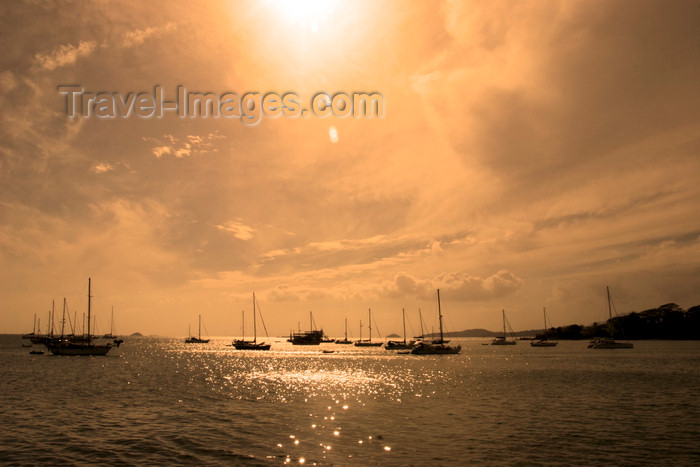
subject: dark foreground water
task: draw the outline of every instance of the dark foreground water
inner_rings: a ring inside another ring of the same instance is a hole
[[[484,340],[464,340],[462,354],[454,356],[403,356],[382,349],[324,344],[319,347],[294,347],[279,338],[269,352],[237,351],[229,346],[231,338],[212,339],[209,344],[184,344],[180,338],[130,338],[106,357],[64,357],[30,355],[19,336],[0,336],[0,463],[15,465],[279,465],[283,463],[313,465],[550,465],[700,465],[700,342],[636,342],[633,350],[587,350],[585,342],[560,342],[556,348],[531,348],[526,341],[508,347],[483,346]],[[322,354],[322,349],[334,349],[338,353]]]

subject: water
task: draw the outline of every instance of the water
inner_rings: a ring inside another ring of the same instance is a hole
[[[231,338],[212,339],[209,344],[184,344],[180,338],[130,338],[106,357],[63,357],[31,355],[18,336],[0,336],[0,425],[0,463],[16,465],[175,465],[279,465],[283,464],[328,465],[642,465],[700,465],[700,399],[700,342],[636,342],[633,350],[587,350],[585,342],[561,341],[556,348],[531,348],[526,341],[508,347],[485,346],[480,339],[464,339],[460,356],[404,356],[381,349],[324,344],[319,347],[295,347],[277,338],[270,352],[238,351],[229,346]],[[338,350],[332,354],[321,354],[322,349]]]

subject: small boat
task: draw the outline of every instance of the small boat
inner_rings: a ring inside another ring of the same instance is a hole
[[[338,340],[340,339],[335,340],[335,343],[338,344],[346,345],[348,344],[352,344],[352,341],[348,340],[347,333],[347,318],[345,318],[345,336],[343,340]]]
[[[533,347],[553,347],[557,346],[558,342],[544,339],[542,340],[537,341],[533,341],[529,344]]]
[[[634,347],[633,343],[625,342],[621,342],[617,341],[612,338],[604,337],[598,337],[591,339],[587,348],[592,349],[630,349]]]
[[[303,331],[299,330],[298,332],[290,333],[290,338],[287,340],[293,344],[291,345],[320,345],[320,344],[324,337],[324,333],[322,329],[320,330],[316,330],[314,324],[312,312],[309,312],[310,318],[310,331]]]
[[[438,310],[440,334],[440,339],[434,339],[430,342],[420,341],[414,345],[410,352],[411,354],[422,355],[458,354],[461,350],[461,345],[454,346],[448,345],[448,341],[444,340],[441,306],[439,288],[437,291]]]
[[[360,339],[354,342],[354,346],[359,347],[380,347],[382,344],[382,342],[372,342],[372,328],[371,324],[372,320],[371,315],[371,307],[369,310],[369,337],[366,341],[362,339],[362,323],[360,320]]]
[[[253,293],[253,317],[254,339],[251,341],[246,341],[244,333],[244,311],[243,314],[243,323],[242,327],[243,331],[243,339],[235,340],[231,343],[236,350],[270,350],[271,344],[266,344],[265,342],[257,343],[256,315],[256,304],[255,293]]]
[[[552,347],[556,346],[558,342],[554,340],[547,340],[547,317],[545,308],[543,306],[544,324],[543,337],[538,340],[530,342],[531,347]]]
[[[514,345],[518,342],[515,340],[507,340],[506,324],[507,322],[504,309],[502,312],[503,318],[503,336],[498,336],[492,340],[491,345]],[[511,334],[515,337],[513,333],[511,328]]]
[[[101,336],[104,338],[110,339],[114,339],[117,337],[113,334],[114,328],[114,310],[112,306],[111,313],[111,321],[110,332]]]
[[[63,334],[60,339],[52,339],[46,343],[47,348],[52,354],[57,355],[86,356],[102,356],[107,354],[113,346],[112,343],[98,344],[93,344],[91,337],[91,280],[89,277],[88,282],[88,298],[87,321],[87,327],[86,340],[83,342],[76,342],[63,338]],[[64,318],[65,316],[66,302],[64,298]],[[65,323],[65,317],[62,322]]]
[[[612,320],[612,301],[609,289],[609,287],[606,287],[608,306],[608,311],[609,317],[608,322],[609,332],[612,337],[597,337],[591,340],[586,348],[593,349],[629,349],[633,348],[633,343],[627,342],[621,342],[614,340],[614,328]]]
[[[385,349],[390,350],[400,350],[411,349],[415,343],[414,339],[407,343],[406,336],[405,313],[405,309],[402,309],[403,325],[403,337],[404,335],[403,341],[397,341],[389,340],[385,345]]]
[[[334,350],[326,350],[328,349],[324,350],[323,349],[322,353],[327,354],[331,354],[337,352]]]
[[[31,339],[34,337],[35,337],[37,331],[36,328],[37,320],[36,313],[34,313],[34,318],[33,331],[30,333],[29,333],[22,335],[22,339]]]
[[[419,321],[421,330],[420,335],[416,336],[414,336],[414,339],[421,340],[425,338],[423,322],[421,309],[420,308],[418,309],[419,315]]]
[[[33,350],[29,352],[30,354],[37,355],[43,355],[44,353],[43,351]]]
[[[188,338],[185,339],[185,343],[207,343],[211,340],[209,339],[202,339],[201,336],[201,315],[199,315],[199,319],[198,336],[196,337],[190,335],[189,326],[188,329]]]

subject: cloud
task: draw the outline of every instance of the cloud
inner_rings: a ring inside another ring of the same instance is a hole
[[[158,158],[162,157],[164,155],[168,154],[172,154],[173,152],[172,148],[168,146],[159,146],[152,148],[152,152],[155,157]]]
[[[151,152],[156,158],[160,158],[166,155],[171,155],[177,158],[183,158],[210,152],[218,152],[214,145],[217,140],[225,139],[227,137],[217,132],[212,132],[203,136],[195,135],[185,135],[184,141],[170,134],[165,134],[160,138],[146,137],[142,138],[146,141],[156,142],[157,146],[151,148]]]
[[[395,297],[427,297],[434,291],[433,284],[428,280],[417,279],[405,273],[401,272],[394,277],[393,285],[392,283],[389,287],[388,294]]]
[[[508,270],[500,270],[494,274],[485,278],[470,275],[462,272],[460,273],[444,274],[439,276],[434,279],[435,284],[440,288],[454,295],[456,299],[473,300],[479,300],[501,298],[514,293],[522,286],[523,280],[518,277]]]
[[[486,278],[470,275],[464,272],[442,274],[430,279],[419,279],[403,272],[396,274],[392,282],[382,285],[382,292],[396,298],[405,297],[415,297],[423,299],[428,299],[439,289],[452,298],[456,300],[475,301],[502,298],[514,293],[523,285],[523,280],[507,270],[501,270]]]
[[[337,313],[366,308],[367,302],[390,308],[415,299],[433,302],[436,287],[477,315],[479,308],[513,308],[538,305],[551,294],[547,308],[586,311],[584,297],[599,296],[601,282],[653,303],[660,297],[686,305],[695,305],[698,256],[698,141],[697,81],[696,8],[691,3],[638,0],[632,9],[620,2],[552,1],[444,1],[439,4],[410,5],[398,12],[388,4],[378,4],[367,24],[345,31],[337,24],[338,39],[301,44],[276,30],[272,18],[246,6],[139,3],[90,3],[77,18],[64,8],[17,2],[4,33],[11,45],[0,58],[2,227],[4,271],[18,311],[36,308],[18,288],[56,274],[47,264],[76,264],[105,273],[161,281],[175,287],[148,290],[155,301],[203,296],[213,314],[217,308],[213,295],[257,293],[275,300],[277,321],[283,322],[290,308],[279,302],[324,300]],[[219,92],[292,89],[298,91],[377,89],[385,96],[388,110],[383,119],[264,119],[255,129],[221,120],[179,119],[172,113],[161,119],[66,119],[56,89],[58,77],[96,92],[137,91],[160,83],[169,95],[178,84]],[[160,305],[153,308],[154,331],[165,324],[175,307]],[[133,282],[122,291],[138,306]],[[334,144],[328,139],[331,123],[342,137]],[[476,317],[467,326],[484,326]]]
[[[39,53],[35,54],[35,59],[39,66],[50,71],[54,69],[75,63],[79,57],[88,56],[93,52],[97,45],[95,41],[80,41],[78,45],[64,44],[45,54]]]
[[[163,206],[153,201],[132,202],[122,199],[101,200],[85,206],[85,219],[78,221],[73,217],[67,218],[59,214],[45,212],[23,204],[15,204],[7,207],[12,215],[3,226],[3,234],[0,238],[0,255],[4,263],[15,263],[16,282],[23,276],[30,277],[38,264],[45,272],[48,282],[62,282],[74,279],[76,274],[90,273],[113,282],[153,281],[163,283],[173,280],[182,280],[182,269],[173,267],[179,260],[176,254],[163,248],[160,236],[168,215]],[[71,274],[52,268],[51,264],[71,264]],[[18,258],[32,258],[31,263],[18,263]]]
[[[228,232],[233,233],[234,237],[238,239],[246,241],[252,239],[254,235],[255,229],[249,226],[243,224],[237,221],[228,221],[222,225],[216,225],[217,229]]]
[[[607,157],[612,151],[699,118],[700,110],[687,96],[697,94],[698,54],[689,52],[697,47],[695,27],[684,2],[665,4],[640,0],[632,10],[622,3],[580,2],[535,2],[447,2],[444,7],[445,27],[453,40],[422,73],[414,77],[414,89],[424,98],[437,130],[445,133],[453,148],[467,164],[476,162],[498,174],[508,188],[537,193],[541,190],[542,178],[572,174],[572,168]]]
[[[264,299],[270,302],[306,302],[316,300],[338,299],[339,297],[330,291],[326,289],[317,288],[305,286],[299,286],[277,285],[267,292]]]
[[[4,93],[10,92],[14,90],[17,86],[18,82],[16,78],[12,72],[7,70],[0,72],[0,91]]]
[[[149,27],[142,29],[137,29],[125,32],[122,44],[123,46],[128,48],[142,45],[147,39],[175,30],[177,26],[175,23],[171,22],[162,26],[156,27]]]
[[[104,173],[106,172],[115,170],[115,168],[113,165],[106,163],[101,163],[94,166],[93,165],[92,171],[99,174],[100,173]]]

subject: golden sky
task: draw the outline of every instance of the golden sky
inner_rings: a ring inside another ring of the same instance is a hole
[[[435,289],[440,288],[448,329],[499,328],[503,308],[515,330],[539,328],[544,305],[554,325],[589,324],[606,318],[605,285],[610,286],[619,312],[639,311],[673,301],[685,308],[700,304],[700,102],[700,4],[696,1],[368,1],[290,2],[263,0],[256,2],[125,1],[117,2],[4,2],[0,9],[0,333],[31,331],[34,312],[45,322],[52,298],[80,314],[86,310],[87,277],[92,277],[98,326],[105,332],[114,306],[118,332],[183,336],[201,313],[209,335],[238,334],[241,309],[251,310],[251,292],[256,292],[270,334],[280,335],[308,322],[308,310],[330,335],[341,335],[346,316],[356,336],[370,306],[380,333],[400,332],[402,307],[417,330],[419,307],[429,327],[435,326]],[[172,112],[160,118],[67,118],[62,84],[107,93],[151,92],[158,85],[173,99],[179,87],[211,93],[296,93],[305,106],[316,92],[378,92],[384,97],[384,117],[264,117],[254,126],[229,118],[180,118]]]

